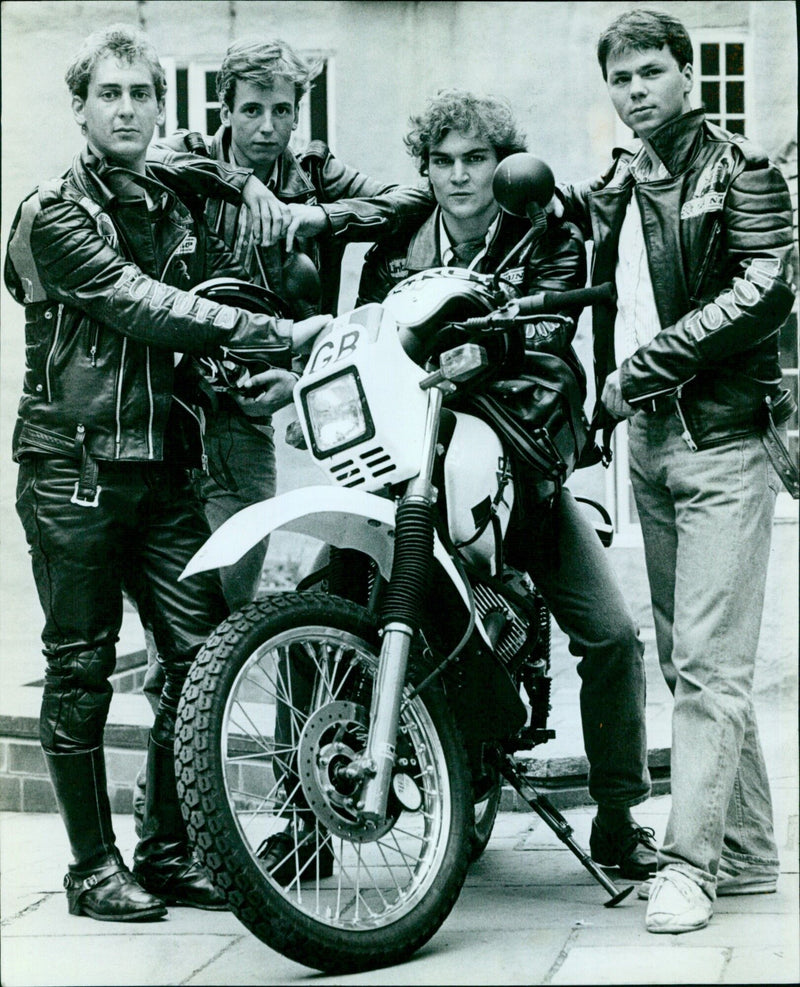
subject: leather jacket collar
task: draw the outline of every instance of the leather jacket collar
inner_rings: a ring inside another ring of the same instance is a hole
[[[414,235],[409,245],[407,255],[407,264],[409,271],[419,271],[442,266],[441,247],[439,235],[439,225],[440,207],[437,206],[433,213],[429,216]],[[491,240],[486,249],[486,258],[494,256],[498,251],[498,246],[505,231],[509,226],[511,221],[509,215],[501,211],[500,217]]]
[[[314,187],[299,164],[297,159],[293,152],[287,148],[279,160],[275,194],[283,201],[290,201],[297,198],[306,199],[309,195],[314,193]],[[217,159],[227,163],[229,157],[231,138],[231,127],[221,126],[215,134],[212,140],[212,151]]]
[[[160,208],[160,212],[170,212],[177,203],[175,196],[165,186],[150,175],[141,175],[126,168],[113,164],[103,157],[98,156],[87,146],[73,161],[72,173],[76,186],[84,193],[105,209],[121,199],[131,199],[144,198],[145,189],[149,192],[152,199]]]
[[[705,112],[701,109],[691,111],[665,123],[652,134],[649,141],[661,161],[673,177],[688,167],[702,146],[702,133],[705,121]]]

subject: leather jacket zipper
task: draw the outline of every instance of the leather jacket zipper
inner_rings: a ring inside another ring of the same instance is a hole
[[[119,374],[117,386],[115,416],[116,416],[115,456],[116,460],[120,458],[120,453],[122,438],[121,413],[122,390],[124,370],[127,347],[127,337],[123,337],[122,351],[121,353]]]
[[[698,448],[689,428],[680,402],[682,391],[682,386],[676,391],[675,406],[676,412],[683,427],[683,431],[680,436],[686,443],[691,452],[696,452]]]
[[[189,233],[185,231],[183,236],[170,253],[161,271],[161,279],[163,280],[166,274],[166,272],[171,262],[183,244],[188,239]]]
[[[154,401],[152,388],[151,371],[151,364],[150,360],[151,352],[149,345],[146,350],[146,377],[149,406],[148,427],[147,437],[148,445],[148,458],[152,460],[154,456],[153,429],[154,411]]]
[[[100,329],[99,325],[95,325],[93,329],[89,351],[90,363],[92,367],[96,367],[97,363],[96,359],[99,339]]]
[[[64,307],[60,303],[57,310],[56,325],[51,346],[48,353],[45,365],[45,377],[48,403],[52,402],[51,372],[54,355],[59,339]]]
[[[202,421],[196,412],[188,405],[174,394],[173,399],[179,404],[197,421],[201,452],[201,464],[203,473],[208,474],[208,456],[205,449],[204,440],[204,426]]]

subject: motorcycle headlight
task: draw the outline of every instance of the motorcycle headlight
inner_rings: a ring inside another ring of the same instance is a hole
[[[314,452],[319,457],[328,457],[373,437],[375,433],[374,425],[357,369],[350,367],[315,384],[302,391],[300,396]]]

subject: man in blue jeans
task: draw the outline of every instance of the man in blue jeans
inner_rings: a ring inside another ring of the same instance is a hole
[[[522,482],[523,492],[505,542],[508,561],[530,574],[559,626],[569,637],[571,653],[579,657],[580,699],[584,744],[589,764],[589,792],[599,806],[590,837],[591,856],[602,866],[617,867],[623,878],[644,879],[656,869],[653,833],[637,825],[629,809],[647,799],[650,793],[645,724],[645,683],[642,642],[596,533],[566,487],[542,501],[533,485]],[[492,193],[492,179],[499,160],[526,147],[508,106],[501,100],[456,90],[440,92],[413,122],[405,142],[429,182],[437,207],[417,230],[378,242],[367,255],[359,288],[359,303],[381,302],[393,285],[415,272],[442,266],[462,267],[491,274],[530,228],[530,221],[502,212]],[[518,285],[523,294],[583,287],[586,273],[584,241],[574,226],[550,223],[524,263],[505,271],[504,278]]]
[[[642,529],[660,659],[664,676],[674,695],[671,768],[672,806],[650,893],[645,926],[652,933],[683,933],[707,926],[716,895],[774,891],[779,868],[768,783],[752,703],[753,676],[764,595],[774,502],[779,483],[762,440],[766,419],[779,395],[778,330],[791,311],[794,291],[791,285],[792,215],[788,189],[779,171],[748,140],[712,125],[688,103],[693,81],[691,40],[679,20],[649,8],[623,14],[601,35],[598,59],[617,113],[642,143],[635,155],[623,151],[600,179],[560,190],[566,216],[594,239],[594,280],[616,282],[618,305],[594,314],[596,384],[603,403],[598,420],[609,431],[616,421],[628,417],[631,478]]]

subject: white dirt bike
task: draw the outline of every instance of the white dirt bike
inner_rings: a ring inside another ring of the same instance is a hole
[[[473,386],[522,339],[556,338],[567,323],[554,309],[607,300],[608,288],[522,298],[502,278],[505,262],[494,276],[443,268],[413,276],[393,289],[382,305],[370,304],[340,316],[314,342],[294,395],[303,444],[330,483],[292,491],[242,510],[214,533],[182,575],[232,564],[262,537],[278,529],[312,535],[331,547],[331,563],[294,592],[270,595],[237,611],[215,631],[193,665],[180,703],[176,747],[179,786],[189,833],[202,862],[242,923],[266,944],[303,965],[339,973],[395,964],[407,958],[437,931],[458,898],[468,867],[490,839],[504,776],[573,851],[617,904],[624,895],[572,840],[572,829],[554,806],[531,786],[513,755],[549,739],[549,615],[527,574],[506,565],[502,544],[514,503],[514,469],[535,476],[545,498],[563,482],[581,454],[582,396],[576,376],[552,353],[533,354],[534,375],[522,375],[527,406],[550,410],[527,429],[510,412],[519,390]],[[542,191],[537,159],[498,165],[496,196],[511,211],[523,207],[534,219],[530,233],[506,259],[509,263],[532,243],[553,186]]]

